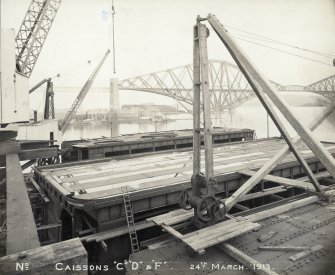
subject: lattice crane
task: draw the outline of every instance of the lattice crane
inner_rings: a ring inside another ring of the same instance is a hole
[[[82,102],[86,96],[96,77],[96,76],[103,64],[110,52],[110,50],[108,50],[105,54],[102,59],[93,72],[82,88],[77,97],[72,104],[70,108],[64,118],[59,124],[59,130],[63,133],[64,133],[69,123],[73,118],[80,106]]]
[[[61,0],[32,0],[27,12],[16,37],[16,71],[22,74],[29,78],[37,61],[39,55],[61,3]]]

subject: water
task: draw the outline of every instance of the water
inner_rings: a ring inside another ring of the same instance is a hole
[[[242,128],[247,128],[254,129],[258,138],[267,137],[269,130],[269,136],[280,136],[279,132],[269,117],[269,127],[267,127],[267,116],[266,112],[257,99],[253,99],[230,112],[226,112],[212,117],[213,126],[221,127]],[[187,114],[169,116],[166,118],[175,119],[165,122],[159,122],[155,123],[151,121],[145,121],[130,123],[114,123],[113,128],[114,135],[136,133],[140,133],[171,130],[192,129],[192,116]],[[64,135],[64,140],[70,140],[90,138],[107,137],[111,137],[111,125],[106,123],[95,123],[97,124],[77,125],[70,125]],[[333,113],[330,117],[319,126],[314,132],[317,138],[323,141],[328,141],[335,142],[335,114]],[[322,112],[326,107],[297,107],[291,106],[291,109],[301,122],[307,126],[312,119],[318,114]],[[311,96],[307,94],[303,95],[295,95],[292,101],[292,94],[287,99],[290,104],[297,105],[296,102],[309,102],[315,98],[315,95]],[[280,115],[292,136],[296,135],[295,131],[283,117],[280,113]]]

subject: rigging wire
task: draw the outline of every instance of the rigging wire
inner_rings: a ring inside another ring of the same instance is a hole
[[[304,51],[315,54],[330,58],[334,58],[335,56],[335,54],[332,54],[314,50],[308,49],[291,44],[283,42],[260,35],[247,31],[242,30],[242,29],[231,26],[225,26],[227,27],[241,32],[246,33],[253,36],[260,38],[271,43],[279,44],[282,45]]]
[[[246,39],[236,35],[231,35],[237,39],[250,43],[257,45],[274,50],[294,56],[302,58],[308,60],[312,61],[325,65],[332,67],[334,66],[330,64],[322,61],[311,58],[304,56],[300,55],[287,51],[276,48],[256,42]]]
[[[97,60],[102,58],[103,54],[99,54],[99,55],[93,57],[88,60],[84,61],[86,62],[81,61],[74,65],[69,69],[62,73],[62,71],[60,74],[61,78],[58,82],[57,80],[57,85],[58,87],[61,86],[76,75],[84,74],[88,74],[91,67],[92,66],[87,66],[87,64],[91,65],[96,63]]]
[[[112,38],[113,54],[113,73],[116,74],[116,61],[115,44],[115,15],[114,0],[112,0]]]

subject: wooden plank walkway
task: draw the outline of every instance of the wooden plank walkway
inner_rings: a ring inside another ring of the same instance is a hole
[[[217,244],[238,236],[259,228],[260,228],[260,224],[252,222],[242,219],[231,219],[205,228],[201,229],[195,231],[184,235],[174,229],[170,226],[164,223],[160,223],[160,225],[164,230],[183,242],[195,252],[199,254],[203,254],[206,248],[213,246]]]
[[[165,214],[160,215],[153,217],[147,219],[147,221],[151,221],[159,225],[165,224],[166,225],[171,225],[182,222],[191,218],[194,216],[194,212],[193,211],[189,211],[182,209],[178,209],[169,212]]]
[[[148,219],[160,226],[167,232],[176,238],[180,240],[198,254],[204,253],[206,248],[213,246],[252,231],[260,228],[260,224],[256,223],[257,221],[277,215],[318,201],[318,197],[312,196],[299,200],[290,202],[286,204],[243,217],[238,217],[225,221],[216,224],[184,235],[174,229],[171,225],[182,222],[193,217],[193,211],[177,210]]]

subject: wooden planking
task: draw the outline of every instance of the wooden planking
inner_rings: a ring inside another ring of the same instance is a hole
[[[80,183],[76,182],[75,178],[69,177],[68,181],[69,182],[60,184],[65,188],[71,192],[72,191],[76,191],[85,189],[86,190],[92,188],[103,187],[107,185],[110,189],[115,188],[115,186],[119,186],[120,183],[127,183],[121,185],[127,185],[127,184],[131,185],[131,181],[138,185],[138,182],[144,182],[142,181],[149,178],[143,175],[139,174],[138,175],[126,176],[122,178],[118,178],[117,181],[113,178],[113,176],[109,177],[106,179],[93,182],[85,183]],[[75,182],[77,183],[73,185],[69,185],[72,183],[71,182]]]
[[[314,253],[323,249],[323,246],[321,245],[316,245],[307,250],[305,250],[294,255],[288,258],[293,262],[298,261],[308,256],[313,253]]]
[[[170,225],[174,223],[170,221],[172,220],[170,219],[177,219],[178,222],[180,218],[181,219],[180,222],[184,221],[185,215],[189,218],[185,218],[187,219],[193,217],[194,215],[193,211],[189,211],[182,209],[177,209],[179,210],[174,210],[164,214],[152,217],[147,219],[147,221],[152,221],[156,223],[158,225],[160,225],[164,223],[167,225]]]
[[[95,199],[108,196],[120,195],[120,191],[116,184],[128,182],[130,187],[133,181],[133,190],[142,190],[148,188],[158,188],[162,186],[158,177],[165,175],[171,175],[171,178],[177,174],[175,181],[172,179],[167,182],[171,185],[182,183],[179,176],[188,177],[183,183],[188,183],[192,173],[191,168],[188,164],[190,161],[190,152],[175,152],[172,154],[165,154],[113,161],[85,161],[82,165],[71,167],[63,167],[57,168],[57,165],[51,165],[50,168],[41,168],[42,174],[53,175],[55,181],[59,181],[67,191],[87,190],[85,191],[90,194],[86,199]],[[283,143],[281,140],[273,140],[269,141],[258,141],[241,143],[239,145],[220,147],[216,153],[220,160],[215,163],[215,174],[222,175],[242,169],[256,169],[276,152],[276,147],[281,148]],[[62,176],[68,174],[75,175],[69,179]],[[289,156],[285,161],[295,160],[293,156]],[[75,198],[85,198],[75,192]],[[176,157],[181,166],[174,164]],[[75,185],[71,186],[71,181],[77,181]],[[141,177],[144,181],[138,181]],[[234,149],[225,150],[231,147]],[[151,180],[155,178],[157,176],[157,180]],[[62,184],[63,181],[68,183]]]
[[[127,227],[122,227],[124,228],[114,229],[110,230],[93,234],[80,238],[83,241],[89,242],[96,241],[94,242],[99,242],[103,240],[106,240],[121,236],[129,233],[129,228]],[[139,231],[143,229],[149,228],[155,225],[151,222],[143,221],[136,223],[136,230]]]
[[[206,227],[184,235],[184,239],[188,241],[189,242],[198,241],[200,235],[201,236],[205,236],[208,234],[207,238],[208,237],[210,238],[215,237],[216,232],[224,231],[228,231],[239,226],[242,226],[244,223],[244,221],[240,221],[234,218],[218,223],[217,223],[208,227]]]
[[[209,247],[214,246],[220,243],[239,236],[261,227],[261,225],[256,223],[250,222],[245,222],[242,224],[237,224],[234,226],[225,229],[224,225],[223,228],[212,235],[211,227],[207,227],[207,232],[198,235],[197,238],[191,241],[184,237],[182,240],[191,248],[195,251],[200,253],[204,250]]]
[[[143,184],[141,185],[141,189],[137,191],[142,191],[148,189],[153,189],[158,186],[163,186],[168,187],[175,188],[179,190],[183,190],[186,186],[182,184],[184,184],[190,181],[188,177],[184,176],[180,176],[178,177],[174,177],[163,180],[158,180],[154,179],[154,181],[150,182],[147,184]],[[76,198],[81,199],[89,200],[92,199],[100,198],[104,198],[112,196],[118,196],[122,194],[121,187],[117,187],[117,188],[99,191],[92,193],[91,193],[76,195]],[[135,192],[138,190],[132,190],[131,186],[130,188],[127,188],[131,191]]]
[[[243,224],[237,225],[226,230],[219,231],[215,233],[212,235],[200,235],[199,234],[198,239],[196,239],[191,242],[186,241],[190,244],[190,246],[196,250],[202,250],[209,247],[213,246],[217,244],[246,233],[260,228],[261,226],[260,224],[249,222],[244,222]],[[211,230],[208,230],[208,234],[211,234]]]
[[[231,172],[242,168],[246,168],[245,166],[241,166],[244,164],[238,165],[238,164],[234,166],[236,167],[228,167],[225,169],[216,169],[216,173],[218,174],[222,174]],[[107,180],[103,180],[105,181],[100,183],[98,178],[96,178],[91,181],[95,181],[90,185],[89,184],[85,187],[89,187],[104,186],[109,185],[111,181]],[[163,171],[161,172],[158,171],[153,174],[147,174],[148,177],[155,177],[155,176],[164,174]],[[181,174],[180,170],[187,170],[185,169],[178,169],[179,173],[175,173],[175,171],[173,171],[174,176],[175,174],[179,175]],[[190,170],[188,171],[181,173],[183,174],[190,174],[193,172]],[[251,166],[256,167],[256,165],[252,165],[252,163],[251,163],[247,166]],[[79,184],[78,187],[73,187],[83,189]],[[259,160],[254,160],[251,162],[256,162]],[[139,178],[140,177],[143,175],[139,174]],[[129,178],[126,180],[130,180]],[[88,191],[89,193],[89,190],[85,190]],[[135,178],[137,177],[135,176],[134,176]],[[130,182],[129,182],[130,184],[132,183]]]
[[[291,210],[316,202],[319,200],[317,196],[313,196],[295,201],[263,211],[243,217],[239,217],[235,219],[213,225],[182,236],[181,240],[189,246],[195,251],[202,253],[204,249],[238,236],[253,230],[260,228],[260,225],[254,222],[284,213]],[[184,211],[177,210],[178,212],[174,211],[149,219],[159,225],[166,224],[171,224],[170,220],[175,219],[175,223],[184,221],[186,214],[189,218],[193,216],[193,211],[189,211],[183,210]],[[226,227],[226,231],[224,231],[225,225]],[[176,215],[174,218],[174,212]]]
[[[262,235],[257,238],[257,241],[262,242],[264,242],[268,240],[274,236],[274,235],[278,234],[278,231],[276,230],[270,230],[270,231]]]
[[[113,184],[122,183],[127,181],[128,185],[137,184],[138,179],[152,178],[161,176],[165,175],[168,176],[172,176],[186,174],[191,174],[192,172],[191,167],[183,167],[185,168],[173,169],[162,169],[162,170],[150,173],[145,173],[148,171],[142,170],[140,174],[140,172],[134,175],[122,177],[119,177],[119,175],[112,175],[102,178],[97,177],[90,180],[84,180],[80,182],[90,181],[87,183],[82,183],[68,188],[69,191],[99,187],[111,185],[106,189],[113,188]],[[215,169],[216,173],[220,174],[229,172],[234,171],[237,169],[246,168],[244,165],[245,161],[244,163],[228,164],[223,165],[219,166]],[[66,181],[73,181],[77,178],[66,178]],[[253,160],[250,163],[258,161],[257,160]],[[89,189],[85,191],[90,192]],[[178,179],[175,180],[178,181]]]
[[[163,161],[164,166],[162,165],[157,166],[157,163],[147,166],[138,165],[133,168],[129,167],[121,166],[119,169],[113,166],[108,169],[104,169],[104,172],[99,171],[95,171],[89,172],[85,171],[77,176],[72,177],[74,178],[62,178],[61,181],[64,182],[69,182],[73,179],[80,182],[94,182],[98,180],[109,179],[118,179],[122,180],[123,177],[129,176],[144,175],[148,176],[153,177],[157,175],[182,173],[187,171],[192,172],[192,162],[191,158],[188,158],[178,162],[179,161],[174,160],[170,163],[174,165],[166,166],[169,164],[167,161]],[[231,165],[230,159],[234,159],[236,162],[235,166],[239,166],[238,163],[246,160],[246,157],[251,157],[256,158],[260,157],[264,155],[264,153],[252,153],[250,154],[244,154],[236,156],[229,157],[215,158],[216,169],[227,167]],[[201,162],[204,164],[204,161]]]
[[[170,226],[163,222],[159,224],[165,231],[169,233],[176,238],[179,239],[196,252],[200,254],[203,253],[206,248],[213,246],[219,243],[238,236],[246,233],[252,230],[260,228],[259,224],[243,220],[232,219],[195,231],[184,235],[180,233]]]
[[[63,164],[51,165],[47,167],[40,167],[41,171],[47,171],[52,173],[55,175],[60,175],[68,173],[77,174],[75,173],[94,171],[105,170],[112,166],[115,167],[121,167],[123,166],[130,167],[139,163],[143,164],[147,163],[156,164],[160,162],[166,162],[171,161],[172,164],[181,159],[184,161],[192,155],[189,151],[187,152],[174,152],[170,153],[164,152],[158,153],[160,155],[139,157],[129,159],[113,160],[108,159],[83,161],[81,162],[69,164]],[[271,139],[269,140],[255,140],[233,145],[229,144],[221,145],[215,148],[214,152],[216,156],[220,155],[228,157],[244,152],[261,148],[263,152],[275,152],[276,150],[281,148],[284,143],[283,140],[277,139]]]
[[[301,251],[305,250],[310,249],[310,247],[302,246],[284,246],[259,246],[258,248],[259,250],[274,251]]]
[[[164,230],[165,231],[169,233],[174,236],[174,237],[182,240],[185,241],[182,234],[180,233],[170,226],[163,223],[162,225],[161,223],[161,226]]]
[[[75,175],[76,173],[95,172],[101,169],[105,171],[111,168],[115,168],[117,172],[117,168],[126,168],[126,172],[133,166],[148,164],[154,167],[161,162],[165,167],[167,163],[168,164],[181,164],[188,160],[191,156],[190,152],[175,152],[170,154],[164,153],[157,156],[151,156],[139,157],[134,159],[99,161],[84,161],[74,166],[70,165],[66,166],[64,164],[58,165],[52,165],[47,167],[40,167],[41,171],[47,171],[55,175],[60,176],[67,173],[67,172]],[[220,150],[216,150],[215,154],[216,156],[221,155],[227,157],[235,156],[238,154],[245,154],[246,149],[248,146],[250,150],[255,150],[255,146],[250,146],[252,145],[248,142],[244,144],[243,143],[243,147],[235,145],[236,146],[229,146],[229,151],[225,151],[227,146],[220,147]],[[271,148],[276,150],[275,146],[276,147],[280,148],[283,143],[281,140],[273,140],[269,141],[265,141],[259,142],[266,153]],[[234,147],[233,149],[230,147]],[[224,151],[221,153],[219,152]]]
[[[101,187],[93,187],[86,189],[87,194],[88,193],[93,193],[103,191],[107,191],[113,189],[118,189],[124,186],[128,186],[130,190],[135,191],[146,189],[151,187],[165,186],[164,183],[168,183],[171,185],[175,184],[183,179],[185,182],[189,181],[189,178],[180,174],[176,177],[175,176],[170,174],[171,175],[163,175],[155,177],[144,177],[136,180],[130,181],[125,180],[124,182],[120,182],[120,183],[117,182],[112,184],[100,186]],[[79,187],[81,185],[77,183]]]
[[[82,266],[87,265],[87,253],[79,238],[73,239],[25,251],[20,253],[10,255],[0,258],[0,266],[1,274],[6,274],[10,275],[15,274],[64,274],[75,274],[75,271],[56,271],[55,266],[57,263],[61,263],[59,267],[65,268],[67,266]],[[87,274],[87,271],[81,271],[77,274]],[[18,264],[23,267],[23,270],[18,269],[17,263]],[[28,265],[24,264],[28,262]],[[24,268],[28,266],[28,268]]]
[[[39,247],[40,245],[36,227],[26,187],[23,177],[22,170],[20,164],[18,154],[8,154],[6,157],[6,177],[7,199],[6,213],[7,219],[7,231],[6,250],[7,254],[17,253],[21,251]]]

